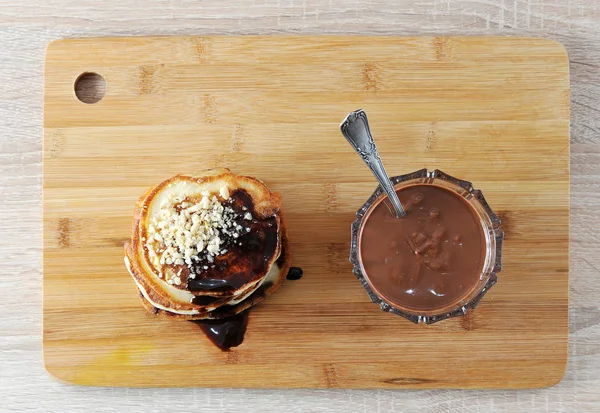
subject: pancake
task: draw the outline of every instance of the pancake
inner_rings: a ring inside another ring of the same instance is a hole
[[[190,315],[177,314],[167,309],[157,307],[156,303],[150,302],[140,289],[140,298],[144,307],[152,314],[162,317],[189,320],[216,319],[223,319],[238,314],[263,301],[269,295],[275,292],[283,283],[290,268],[291,258],[289,252],[287,235],[284,231],[282,242],[282,254],[272,268],[278,267],[270,272],[259,287],[245,294],[242,298],[240,302],[230,302],[204,314]]]
[[[290,265],[286,230],[281,214],[281,196],[276,192],[271,192],[259,179],[232,174],[228,169],[221,168],[203,172],[200,176],[177,175],[148,190],[139,199],[135,207],[131,242],[125,243],[125,264],[142,295],[144,306],[153,313],[190,320],[227,317],[244,310],[274,291],[284,280]]]

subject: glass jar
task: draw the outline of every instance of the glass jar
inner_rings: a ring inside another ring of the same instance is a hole
[[[481,227],[485,248],[483,251],[481,269],[477,270],[478,278],[472,278],[471,285],[449,302],[418,308],[396,298],[390,298],[389,288],[390,283],[386,284],[387,292],[382,286],[382,274],[368,273],[363,262],[363,232],[366,223],[373,212],[380,204],[386,201],[387,197],[380,186],[360,209],[356,213],[357,218],[352,225],[350,261],[353,265],[353,272],[363,285],[372,301],[380,306],[381,310],[399,315],[415,323],[430,324],[445,319],[466,314],[469,309],[474,309],[485,294],[498,280],[497,275],[502,269],[501,254],[504,235],[501,226],[501,221],[489,206],[480,190],[475,190],[470,182],[457,179],[439,170],[431,171],[424,169],[412,173],[390,178],[400,196],[403,189],[432,186],[444,189],[461,198],[469,205],[474,219]],[[448,276],[443,283],[459,282]],[[428,290],[439,296],[432,288]],[[383,271],[380,265],[377,271]],[[442,214],[445,207],[441,206]],[[402,244],[399,248],[405,248]]]

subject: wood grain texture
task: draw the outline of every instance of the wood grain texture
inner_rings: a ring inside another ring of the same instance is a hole
[[[343,388],[520,388],[550,386],[561,380],[566,366],[568,330],[569,175],[569,85],[567,56],[561,44],[545,39],[486,37],[390,37],[224,36],[218,37],[155,37],[61,40],[47,47],[44,104],[44,357],[47,370],[64,381],[88,385]],[[219,351],[190,323],[157,320],[141,309],[136,289],[122,263],[122,243],[129,236],[132,206],[144,189],[173,175],[218,166],[259,177],[282,194],[294,265],[304,268],[305,275],[253,310],[245,344],[225,354]],[[338,123],[348,111],[361,106],[369,113],[380,151],[392,176],[429,166],[475,181],[505,223],[504,266],[500,281],[472,314],[427,327],[416,326],[371,304],[348,264],[349,228],[353,215],[377,185],[339,133]],[[106,80],[108,92],[102,101],[88,106],[74,96],[74,84],[84,71],[100,73]]]
[[[11,412],[117,411],[162,412],[166,407],[183,412],[235,412],[242,402],[247,411],[276,412],[337,412],[341,410],[361,412],[471,412],[494,411],[554,412],[597,411],[600,381],[600,291],[595,223],[600,219],[600,201],[597,196],[600,173],[599,151],[600,41],[600,6],[595,0],[537,1],[426,0],[417,3],[407,0],[335,1],[257,1],[250,4],[226,0],[218,2],[150,0],[144,3],[108,0],[94,3],[71,0],[27,2],[2,0],[0,4],[0,35],[4,42],[0,52],[0,206],[5,222],[0,240],[0,309],[0,388],[3,392],[2,409]],[[42,366],[41,181],[43,59],[46,45],[53,40],[66,37],[123,35],[178,34],[262,34],[283,32],[310,34],[458,34],[542,36],[563,42],[569,54],[571,77],[571,198],[571,263],[569,315],[569,360],[565,377],[558,386],[532,391],[468,391],[438,390],[396,391],[306,390],[272,391],[221,389],[127,389],[77,388],[51,379]]]

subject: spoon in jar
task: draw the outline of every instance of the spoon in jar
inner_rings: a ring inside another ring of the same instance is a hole
[[[361,108],[359,110],[349,113],[340,125],[341,132],[357,153],[371,170],[388,197],[392,206],[396,218],[400,218],[405,217],[406,213],[386,172],[382,162],[370,130],[366,114]]]

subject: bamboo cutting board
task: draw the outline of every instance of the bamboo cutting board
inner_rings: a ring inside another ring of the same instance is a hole
[[[516,388],[550,386],[562,378],[567,358],[569,245],[569,84],[567,55],[561,45],[544,39],[471,37],[232,37],[185,37],[74,39],[53,42],[47,50],[45,75],[44,202],[44,355],[47,371],[63,380],[78,384],[112,386],[287,387],[330,388]],[[245,343],[229,352],[221,352],[204,337],[196,324],[158,319],[143,311],[136,288],[123,265],[123,243],[129,235],[134,202],[147,188],[177,173],[191,173],[214,166],[228,166],[235,172],[257,176],[283,195],[295,265],[304,268],[305,277],[288,283],[252,311]],[[376,187],[373,177],[341,136],[338,124],[349,111],[364,107],[389,173],[395,176],[428,166],[474,182],[503,220],[506,236],[500,280],[472,314],[429,326],[419,326],[377,309],[353,275],[348,260],[351,224],[354,214]],[[100,73],[108,83],[106,97],[94,104],[81,103],[74,94],[74,82],[84,72]]]

